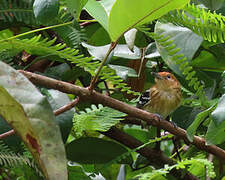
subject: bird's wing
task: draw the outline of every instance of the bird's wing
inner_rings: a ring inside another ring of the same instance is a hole
[[[150,95],[150,90],[148,90],[141,95],[137,104],[136,107],[142,109],[149,101],[150,103],[150,98],[149,93]]]

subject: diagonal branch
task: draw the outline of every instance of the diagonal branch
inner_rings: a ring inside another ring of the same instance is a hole
[[[32,73],[20,70],[20,72],[26,76],[29,80],[35,84],[42,85],[49,88],[56,89],[62,92],[67,93],[74,94],[85,100],[91,101],[97,103],[107,106],[125,113],[133,117],[141,119],[147,122],[147,124],[155,126],[163,129],[183,139],[186,143],[195,145],[199,149],[215,155],[220,159],[225,161],[225,150],[222,149],[214,145],[206,145],[206,140],[195,135],[193,142],[191,142],[187,139],[186,132],[184,129],[178,127],[174,127],[171,123],[165,120],[159,120],[159,117],[153,114],[148,112],[131,106],[120,101],[99,93],[95,91],[90,91],[86,88],[84,88],[50,78]]]

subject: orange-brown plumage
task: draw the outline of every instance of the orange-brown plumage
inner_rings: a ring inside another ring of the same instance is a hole
[[[181,99],[181,86],[179,82],[175,77],[174,75],[168,72],[161,72],[157,73],[153,73],[155,77],[155,85],[150,88],[148,96],[149,96],[149,101],[141,108],[149,112],[154,113],[161,115],[164,119],[170,114],[180,105]]]

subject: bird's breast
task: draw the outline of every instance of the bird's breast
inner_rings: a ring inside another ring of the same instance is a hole
[[[180,102],[181,96],[180,92],[176,92],[158,91],[153,89],[150,93],[150,102],[145,106],[147,107],[143,108],[152,113],[156,113],[160,115],[164,118],[165,118],[170,114],[179,106]]]

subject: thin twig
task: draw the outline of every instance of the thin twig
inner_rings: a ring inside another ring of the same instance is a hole
[[[69,110],[75,106],[79,101],[79,97],[77,97],[77,98],[73,100],[73,101],[58,109],[54,111],[54,115],[57,116]],[[15,132],[12,128],[12,130],[6,132],[2,134],[0,134],[0,139],[2,139],[6,138],[15,134]]]
[[[11,131],[8,131],[2,134],[0,134],[0,139],[2,139],[6,138],[15,134],[14,130],[9,130]]]
[[[106,91],[105,95],[110,96],[110,91],[108,85],[106,81],[103,81],[106,89]]]
[[[117,40],[116,42],[111,42],[111,43],[110,47],[105,56],[96,73],[91,82],[90,87],[89,85],[89,89],[91,92],[94,88],[94,86],[98,79],[98,77],[100,73],[108,58],[111,52],[113,51],[117,44]]]
[[[78,97],[71,102],[58,109],[54,111],[54,115],[57,116],[60,114],[61,114],[73,108],[79,101],[79,97]]]
[[[141,51],[141,61],[138,73],[138,78],[140,78],[141,74],[142,70],[143,72],[143,67],[145,56],[145,54],[146,48],[142,48]]]

